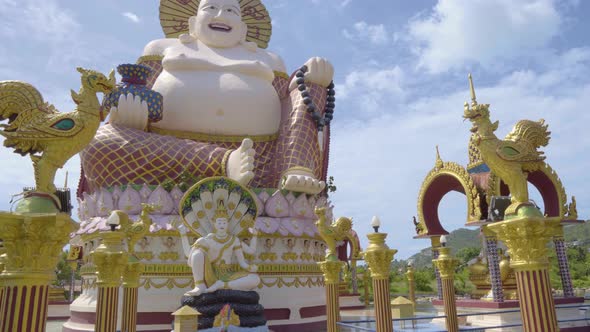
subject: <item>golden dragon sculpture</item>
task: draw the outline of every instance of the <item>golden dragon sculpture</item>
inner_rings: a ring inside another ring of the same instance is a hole
[[[315,213],[318,219],[315,223],[322,238],[325,241],[328,248],[325,257],[326,261],[337,261],[338,259],[336,251],[336,243],[345,239],[349,239],[351,242],[355,242],[352,235],[352,222],[350,218],[344,217],[339,218],[329,225],[326,219],[326,207],[315,208]]]
[[[550,133],[543,119],[538,121],[524,120],[517,122],[511,132],[502,140],[498,139],[494,133],[498,126],[498,121],[492,123],[490,119],[489,104],[477,104],[472,79],[469,74],[471,97],[472,101],[471,106],[466,102],[464,108],[464,118],[470,120],[473,125],[471,131],[475,137],[475,141],[483,160],[494,174],[498,176],[509,188],[511,196],[511,204],[505,211],[506,216],[515,215],[519,207],[526,205],[530,205],[528,191],[527,172],[534,171],[543,165],[545,157],[539,148],[548,144],[550,137]]]
[[[106,94],[115,88],[115,78],[113,70],[108,77],[96,71],[77,68],[81,75],[81,87],[78,93],[71,91],[71,96],[77,107],[73,112],[63,113],[57,111],[53,105],[45,102],[38,90],[28,83],[17,81],[0,81],[0,121],[8,119],[8,124],[2,124],[0,134],[5,137],[4,146],[15,149],[15,153],[23,155],[29,154],[33,162],[36,186],[36,191],[51,194],[56,193],[56,188],[53,182],[57,169],[61,168],[70,158],[81,150],[92,140],[104,117],[96,94],[101,92]]]

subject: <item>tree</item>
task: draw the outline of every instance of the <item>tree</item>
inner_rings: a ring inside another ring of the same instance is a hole
[[[464,247],[457,251],[456,256],[460,261],[459,265],[458,270],[461,270],[467,267],[469,261],[475,258],[479,255],[480,252],[480,248],[474,247]]]
[[[415,271],[414,278],[417,291],[426,292],[432,292],[433,290],[431,285],[435,277],[433,268],[426,268],[420,269]]]
[[[68,255],[69,251],[63,251],[60,255],[55,271],[56,275],[56,280],[54,283],[59,286],[63,286],[70,283],[72,274],[73,272],[71,267],[67,260]],[[81,278],[77,270],[76,272],[75,279],[79,280]]]

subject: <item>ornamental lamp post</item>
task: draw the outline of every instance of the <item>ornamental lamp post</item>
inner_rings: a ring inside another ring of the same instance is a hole
[[[443,234],[440,238],[440,242],[441,246],[439,250],[440,253],[438,258],[433,261],[440,272],[442,283],[444,307],[446,318],[446,327],[448,332],[455,332],[459,331],[456,304],[455,298],[454,275],[455,269],[458,264],[458,260],[451,255],[449,246],[447,248],[447,236]]]
[[[373,282],[374,301],[376,321],[376,332],[389,332],[393,331],[390,296],[389,281],[389,272],[392,259],[397,250],[389,248],[385,243],[386,233],[378,233],[381,223],[378,217],[374,216],[372,219],[371,224],[375,232],[368,234],[369,244],[366,250],[363,254],[366,261],[370,269]]]
[[[110,226],[110,231],[101,231],[102,242],[91,254],[97,270],[97,285],[98,289],[96,322],[95,329],[96,332],[115,332],[117,325],[119,290],[122,276],[128,261],[128,254],[125,250],[122,242],[125,235],[123,232],[115,230],[120,223],[118,211],[113,211],[107,220],[107,225]]]

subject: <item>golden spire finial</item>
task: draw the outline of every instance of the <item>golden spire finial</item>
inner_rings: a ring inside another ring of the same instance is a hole
[[[444,165],[442,160],[440,156],[438,145],[436,145],[436,156],[435,167],[438,168],[442,168]]]
[[[472,106],[476,106],[477,104],[475,92],[473,82],[471,73],[469,73],[468,76],[470,86],[471,98],[472,102]]]
[[[218,218],[222,218],[229,219],[229,216],[226,208],[225,208],[223,199],[219,199],[218,201],[216,210],[214,216],[214,221],[218,219]]]

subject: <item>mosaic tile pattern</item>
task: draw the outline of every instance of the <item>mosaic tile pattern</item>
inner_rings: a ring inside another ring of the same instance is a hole
[[[434,266],[434,270],[437,283],[437,289],[438,299],[441,300],[443,299],[443,293],[442,282],[439,271],[435,264],[433,264]],[[433,260],[438,259],[439,255],[438,249],[432,248],[432,250]]]
[[[561,278],[563,290],[564,297],[574,297],[574,293],[573,286],[571,280],[571,276],[569,270],[569,266],[565,247],[564,240],[561,236],[554,238],[554,242],[559,269],[559,273]]]
[[[496,302],[504,302],[504,297],[500,270],[499,263],[497,240],[495,237],[486,237],[487,257],[489,271],[490,277],[490,281],[492,289],[493,301]]]

